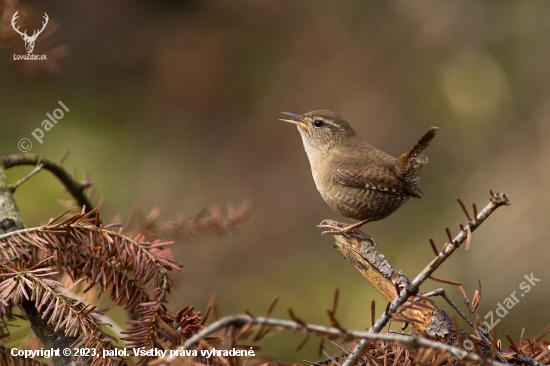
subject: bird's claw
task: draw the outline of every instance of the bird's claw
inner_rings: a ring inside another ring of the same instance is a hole
[[[337,227],[339,228],[346,225],[329,219],[326,219],[322,221],[321,222],[317,227],[321,228],[322,227]]]
[[[373,237],[363,233],[360,234],[365,234],[363,235],[367,236],[360,240],[366,241],[370,241],[372,243],[372,247],[375,248],[377,247],[377,243],[375,239]]]
[[[322,232],[321,235],[331,234],[335,235],[339,235],[338,234],[342,235],[344,234],[340,232],[335,230],[326,230]]]
[[[321,235],[332,234],[336,235],[339,234],[346,234],[345,231],[345,224],[330,220],[323,220],[318,226],[317,224],[317,228],[326,229],[330,229],[328,230],[323,231]]]
[[[325,235],[329,234],[336,235],[344,235],[349,237],[353,237],[362,241],[370,241],[375,249],[377,245],[377,243],[375,239],[369,235],[364,233],[357,228],[356,224],[349,225],[331,220],[325,219],[316,227],[322,229],[329,229],[322,232],[321,235]]]

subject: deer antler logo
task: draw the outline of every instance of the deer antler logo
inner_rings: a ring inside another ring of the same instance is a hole
[[[35,29],[32,36],[28,36],[26,33],[27,30],[24,32],[19,31],[19,26],[16,28],[15,22],[18,17],[18,11],[16,11],[12,18],[12,26],[15,31],[20,34],[23,39],[25,43],[25,47],[28,54],[32,53],[34,48],[36,39],[41,33],[44,29],[48,22],[49,18],[45,12],[44,16],[45,20],[43,23],[42,29],[38,31]]]

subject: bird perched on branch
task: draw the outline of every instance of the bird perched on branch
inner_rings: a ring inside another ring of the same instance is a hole
[[[310,163],[313,177],[317,188],[326,203],[335,211],[348,218],[359,220],[358,223],[348,225],[326,220],[317,227],[329,229],[322,234],[349,234],[368,222],[380,220],[390,215],[411,197],[420,198],[419,173],[427,158],[419,154],[426,148],[435,135],[438,127],[431,127],[410,150],[397,159],[373,147],[359,137],[345,119],[335,113],[325,110],[316,110],[302,115],[282,112],[294,118],[280,120],[297,125]]]

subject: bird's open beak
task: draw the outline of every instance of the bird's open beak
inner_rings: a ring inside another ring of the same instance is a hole
[[[299,120],[279,119],[282,121],[283,121],[297,125],[299,127],[307,128],[308,126],[306,122],[301,121],[302,115],[300,115],[288,112],[283,112],[281,113],[286,114]]]

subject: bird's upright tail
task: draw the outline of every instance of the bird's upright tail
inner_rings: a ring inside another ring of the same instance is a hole
[[[419,155],[429,144],[429,142],[434,138],[438,127],[431,127],[410,150],[402,155],[398,160],[396,165],[399,173],[416,189],[416,187],[419,181],[418,174],[423,165],[429,160],[425,156]]]

